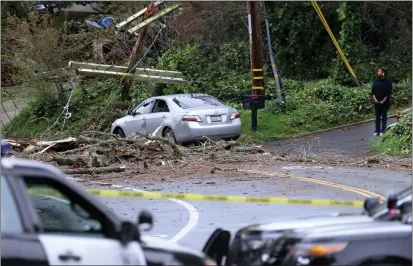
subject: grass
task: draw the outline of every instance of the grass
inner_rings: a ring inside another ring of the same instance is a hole
[[[239,110],[241,116],[244,138],[249,138],[250,140],[261,141],[266,141],[286,139],[290,138],[294,135],[298,134],[309,133],[319,130],[326,129],[333,127],[362,121],[374,118],[374,113],[359,117],[353,121],[344,121],[341,123],[335,124],[319,121],[314,121],[306,123],[300,126],[291,126],[289,122],[294,115],[298,115],[297,112],[274,114],[264,110],[258,110],[258,128],[255,132],[251,130],[251,111],[247,110]],[[394,115],[398,111],[407,109],[403,107],[393,107],[388,111],[388,116]]]
[[[373,142],[371,149],[374,153],[380,154],[384,154],[392,156],[397,156],[408,157],[412,156],[412,151],[406,147],[406,145],[405,141],[395,136],[393,137],[388,138],[385,142],[380,140]]]

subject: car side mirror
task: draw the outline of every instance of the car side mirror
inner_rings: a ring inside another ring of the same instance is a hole
[[[388,196],[387,201],[387,207],[389,210],[394,209],[398,208],[397,207],[397,196],[393,194],[392,194]]]
[[[365,198],[364,205],[364,210],[368,213],[369,213],[381,203],[377,197],[371,197],[366,199]]]
[[[217,265],[221,265],[223,261],[223,258],[227,256],[228,255],[230,239],[231,235],[229,231],[223,230],[219,228],[218,227],[211,235],[207,241],[202,251],[209,257],[212,259],[214,259]]]
[[[132,117],[133,113],[131,110],[128,110],[127,113],[127,115],[131,115]]]
[[[127,221],[125,221],[121,223],[120,234],[120,242],[121,242],[123,246],[132,241],[139,241],[139,232],[136,225],[131,222]]]
[[[141,228],[144,224],[146,228],[141,229],[144,231],[150,231],[153,227],[153,219],[152,214],[148,211],[144,210],[139,214],[138,221],[138,226]]]

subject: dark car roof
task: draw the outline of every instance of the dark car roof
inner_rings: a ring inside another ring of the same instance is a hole
[[[240,233],[257,232],[270,232],[279,231],[298,228],[306,228],[319,226],[323,226],[346,223],[355,223],[368,222],[372,221],[372,218],[366,215],[356,214],[342,214],[332,213],[330,214],[325,214],[306,216],[292,217],[282,218],[270,223],[257,224],[245,227],[239,230]]]
[[[390,234],[410,234],[411,236],[412,229],[411,225],[406,225],[398,221],[379,221],[381,222],[376,222],[355,224],[335,226],[329,226],[322,228],[309,231],[305,238],[307,239],[326,238],[335,238],[356,236],[359,235],[365,237],[369,236],[378,237],[380,236],[385,237]]]

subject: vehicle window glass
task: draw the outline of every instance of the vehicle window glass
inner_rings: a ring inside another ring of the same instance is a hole
[[[99,220],[94,218],[92,214],[86,211],[85,208],[78,203],[72,200],[59,189],[52,184],[48,184],[47,181],[34,181],[30,179],[26,179],[25,181],[30,196],[38,213],[44,232],[79,234],[91,234],[104,237],[104,230],[103,225]]]
[[[189,95],[187,96],[182,96],[176,97],[172,100],[183,109],[197,108],[201,107],[223,107],[226,105],[214,97],[207,95]]]
[[[8,233],[19,233],[23,232],[22,224],[20,215],[13,197],[6,179],[4,176],[1,176],[1,232]]]
[[[169,109],[167,104],[166,101],[162,100],[157,100],[156,106],[155,107],[153,111],[153,113],[165,112],[169,112]]]
[[[152,109],[153,103],[155,101],[147,101],[143,103],[137,107],[134,111],[135,114],[147,114],[151,112],[151,107]]]

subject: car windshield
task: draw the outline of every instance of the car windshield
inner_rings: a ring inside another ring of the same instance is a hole
[[[183,109],[199,108],[208,107],[223,107],[226,105],[225,104],[214,97],[207,95],[202,95],[190,94],[192,95],[178,96],[173,99],[173,100],[177,105]]]
[[[408,187],[401,190],[396,193],[395,194],[397,198],[397,202],[398,201],[410,196],[411,198],[412,194],[412,187]],[[371,214],[371,216],[375,215],[375,214],[380,212],[387,208],[387,202],[383,202],[374,209],[373,210]]]

